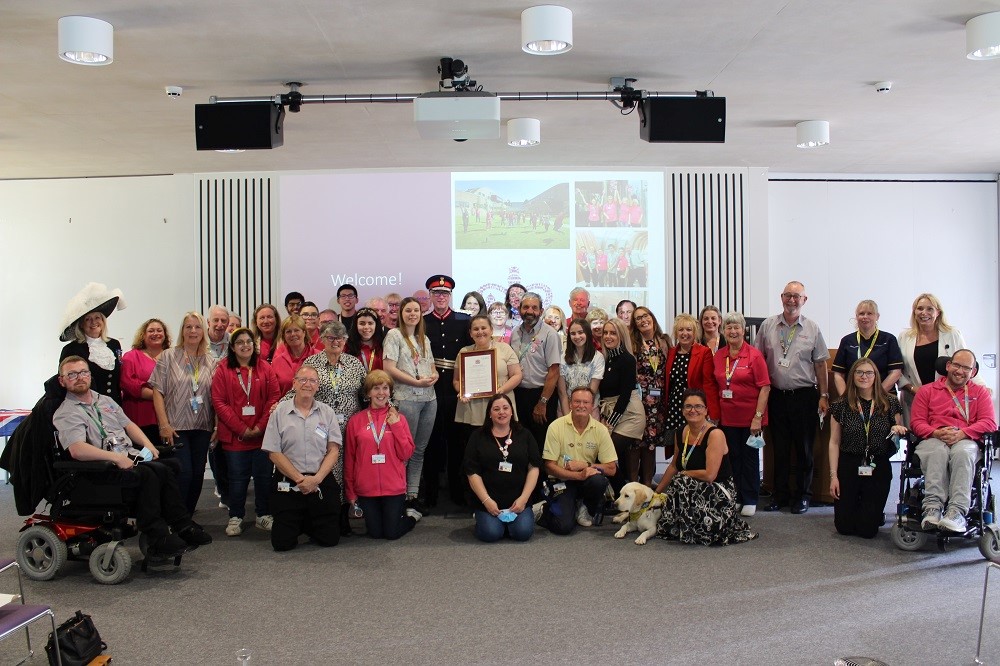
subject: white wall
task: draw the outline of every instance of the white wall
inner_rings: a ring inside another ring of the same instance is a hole
[[[998,191],[996,182],[913,182],[775,181],[773,176],[769,186],[769,315],[781,311],[780,292],[790,279],[805,283],[809,300],[802,312],[818,322],[829,346],[836,349],[841,337],[854,330],[853,314],[858,302],[868,297],[878,302],[881,315],[880,328],[896,334],[908,326],[912,302],[917,294],[930,291],[940,299],[948,321],[962,331],[968,345],[980,356],[997,353],[998,345]],[[983,379],[996,390],[997,370],[983,366]]]
[[[90,280],[122,289],[129,307],[109,318],[109,332],[127,348],[139,324],[153,315],[164,319],[174,334],[184,312],[192,308],[195,302],[198,256],[194,206],[194,176],[176,176],[0,182],[0,234],[4,250],[0,263],[0,309],[5,315],[0,331],[0,349],[4,350],[0,373],[0,408],[30,408],[41,395],[41,383],[56,372],[59,352],[63,345],[58,339],[65,304]]]

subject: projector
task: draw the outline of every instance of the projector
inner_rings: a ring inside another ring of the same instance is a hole
[[[500,135],[500,101],[495,94],[481,91],[445,91],[421,94],[413,100],[414,120],[421,138],[428,139],[450,139],[462,141],[469,139],[498,139]]]

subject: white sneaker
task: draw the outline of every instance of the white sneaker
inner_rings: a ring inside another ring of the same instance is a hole
[[[270,515],[264,515],[262,516],[258,516],[255,521],[255,527],[267,531],[271,531],[273,523],[273,517]]]
[[[942,518],[942,513],[941,508],[929,508],[924,512],[921,523],[921,529],[928,530],[938,527],[939,524]]]
[[[536,523],[539,521],[543,513],[543,511],[546,501],[540,501],[532,505],[532,512]]]
[[[227,536],[238,536],[242,534],[242,519],[237,517],[233,517],[229,519],[225,532]]]
[[[424,515],[414,508],[406,508],[405,512],[407,516],[413,518],[415,522],[419,522]]]
[[[756,511],[756,505],[748,504],[743,506],[740,512],[741,516],[748,517],[754,516]]]
[[[577,511],[576,516],[577,524],[583,527],[591,527],[593,524],[591,517],[587,509],[585,504],[581,503]]]
[[[945,530],[958,533],[965,533],[967,530],[967,522],[965,517],[956,507],[949,507],[940,521],[938,525],[939,529]]]

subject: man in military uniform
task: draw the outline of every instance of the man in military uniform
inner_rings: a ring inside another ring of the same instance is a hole
[[[439,475],[447,464],[449,471],[449,491],[452,502],[464,505],[466,477],[460,470],[464,454],[465,442],[461,441],[455,422],[457,395],[453,386],[453,379],[458,352],[462,347],[473,344],[469,332],[470,317],[466,313],[453,311],[449,306],[455,282],[450,276],[438,274],[428,278],[425,284],[433,304],[432,310],[424,315],[425,330],[440,377],[435,386],[437,402],[437,415],[425,458],[424,473],[421,494],[423,504],[431,506],[436,504],[440,482]]]

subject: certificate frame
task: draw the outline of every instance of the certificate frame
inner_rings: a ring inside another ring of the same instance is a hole
[[[471,399],[490,397],[496,394],[498,389],[496,368],[497,358],[496,350],[492,348],[487,350],[467,351],[461,353],[459,360],[459,378],[460,396]]]

